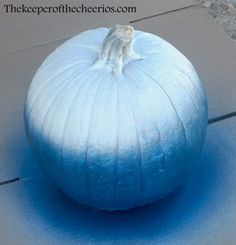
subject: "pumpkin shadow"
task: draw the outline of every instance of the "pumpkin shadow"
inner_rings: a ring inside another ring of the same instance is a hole
[[[65,241],[69,240],[71,245],[77,240],[83,238],[83,242],[89,241],[90,245],[94,241],[103,243],[106,242],[112,242],[120,243],[131,240],[139,241],[144,239],[151,240],[167,239],[171,236],[175,236],[186,233],[185,228],[190,224],[200,226],[201,213],[205,208],[209,208],[210,204],[215,197],[217,188],[220,184],[218,178],[220,171],[217,167],[217,162],[221,160],[216,146],[209,138],[205,145],[203,153],[199,162],[199,167],[189,178],[184,185],[164,199],[156,202],[152,204],[126,211],[120,211],[112,212],[100,211],[79,205],[54,186],[47,177],[43,175],[29,179],[20,181],[19,184],[23,185],[22,192],[23,201],[19,203],[22,215],[30,216],[29,229],[39,225],[48,233],[52,230],[55,237],[55,231],[62,236]],[[31,207],[30,211],[24,207],[29,205]]]

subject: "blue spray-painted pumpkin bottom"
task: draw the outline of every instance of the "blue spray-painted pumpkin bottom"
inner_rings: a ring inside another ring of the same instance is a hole
[[[83,32],[66,42],[55,50],[43,63],[38,70],[31,84],[25,103],[25,124],[28,138],[39,161],[45,171],[63,191],[81,203],[96,207],[100,209],[119,210],[127,209],[146,204],[162,198],[178,187],[182,183],[197,164],[197,159],[201,152],[207,125],[207,100],[196,71],[186,57],[170,44],[159,37],[152,34],[139,31],[134,31],[132,27],[118,25],[111,29],[100,28]]]

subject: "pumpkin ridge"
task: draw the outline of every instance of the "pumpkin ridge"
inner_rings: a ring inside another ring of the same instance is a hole
[[[37,86],[38,84],[34,81],[40,80],[42,75],[49,71],[53,69],[51,68],[54,68],[54,66],[58,67],[57,60],[57,59],[60,60],[59,57],[55,57],[57,58],[54,58],[53,62],[52,62],[48,64],[44,64],[45,61],[42,63],[40,67],[36,73],[31,85],[30,86],[30,90],[33,89],[38,89]],[[84,63],[84,61],[82,62],[78,59],[79,60],[69,65],[65,66],[57,73],[52,75],[51,77],[47,78],[47,84],[44,80],[43,87],[49,84],[49,82],[59,75],[65,72],[69,69],[73,68],[75,65],[79,65],[80,63]],[[72,57],[76,55],[73,52]],[[85,69],[89,67],[89,65],[86,67],[85,65]],[[40,90],[42,89],[41,87]],[[46,65],[46,69],[45,67]]]
[[[86,187],[88,196],[88,200],[89,202],[93,201],[91,199],[90,189],[89,180],[89,175],[88,158],[88,154],[89,140],[91,132],[91,128],[93,117],[93,112],[95,107],[95,103],[97,98],[98,92],[103,81],[105,80],[106,76],[104,76],[101,80],[97,88],[93,99],[92,106],[90,114],[90,119],[88,128],[87,141],[85,155],[86,173]]]
[[[200,79],[193,65],[186,56],[185,56],[171,44],[165,41],[165,48],[167,48],[171,62],[177,70],[178,70],[188,77],[189,81],[193,84],[195,90],[199,93],[202,100],[206,99],[205,92],[202,88],[202,83],[201,85]],[[186,71],[188,70],[188,73],[194,73],[195,76],[196,74],[197,79],[197,83],[194,82],[195,79],[191,79],[189,75],[189,74],[183,70],[182,66],[178,65],[178,64],[174,58],[173,60],[173,52],[170,50],[174,49],[177,53],[184,61],[184,66],[186,70]],[[168,65],[166,61],[165,63]],[[186,69],[187,66],[188,69]]]
[[[69,116],[70,115],[72,106],[75,100],[79,94],[80,91],[83,86],[86,85],[87,82],[90,78],[91,80],[92,75],[96,74],[95,73],[94,71],[94,73],[90,73],[90,75],[82,82],[81,83],[76,90],[76,91],[70,103],[70,107],[69,105],[68,110],[63,128],[62,139],[60,151],[61,151],[61,161],[60,159],[61,165],[60,163],[61,167],[61,171],[63,171],[63,154],[64,140],[65,136],[64,138],[66,127],[68,122]]]
[[[196,104],[196,101],[194,101],[192,95],[191,96],[191,91],[186,90],[184,86],[181,83],[176,84],[175,79],[173,77],[171,74],[171,73],[164,72],[166,73],[164,73],[160,68],[158,71],[165,75],[169,76],[169,78],[173,81],[173,85],[175,83],[176,85],[173,86],[181,86],[182,91],[184,91],[186,95],[187,96],[188,96],[191,101],[191,103],[194,108],[196,115],[198,114],[198,110],[196,106],[197,102]],[[177,72],[180,71],[176,68],[175,68]],[[188,77],[187,76],[188,81],[190,81]]]
[[[176,72],[177,72],[186,78],[192,85],[194,89],[199,90],[195,88],[197,87],[196,86],[192,81],[187,75],[187,74],[182,73],[181,69],[180,69],[174,65],[175,66],[171,66],[172,70],[174,68]],[[183,86],[180,82],[179,85],[181,86],[182,90],[184,90],[187,96],[192,100],[193,106],[194,106],[196,111],[197,111],[196,103],[193,99],[192,92],[190,90],[186,90],[184,84]],[[167,74],[174,82],[175,80],[172,75],[168,72],[169,73],[164,73]],[[166,66],[170,67],[169,66],[166,62],[165,66]],[[201,94],[199,99],[203,100],[202,99],[202,98]],[[159,71],[163,73],[160,68]],[[201,102],[203,102],[202,100]]]
[[[68,83],[61,83],[56,87],[58,87],[62,86],[50,103],[48,106],[48,107],[45,111],[45,113],[43,117],[44,117],[42,125],[42,129],[44,125],[44,120],[46,120],[46,118],[51,108],[60,95],[63,94],[66,89],[68,89],[69,86],[75,82],[75,80],[73,79]],[[75,76],[73,75],[69,76],[71,77]],[[34,107],[34,105],[32,108],[33,111]],[[63,85],[64,85],[63,87],[62,85]],[[31,114],[31,111],[30,112]]]
[[[40,138],[39,142],[42,142],[42,138],[44,127],[45,122],[47,115],[48,114],[51,107],[56,100],[59,95],[63,92],[65,87],[67,87],[68,84],[62,84],[64,85],[60,91],[59,89],[59,91],[52,100],[50,104],[44,114],[43,117],[42,123],[39,131]],[[33,122],[32,121],[33,109],[35,108],[35,104],[34,107],[33,105],[30,112],[29,110],[29,116],[31,113],[31,117],[29,119],[29,126],[30,128],[32,127],[32,123],[35,123]],[[40,145],[39,150],[39,152],[42,153],[42,148]],[[30,131],[32,129],[28,130]],[[36,102],[34,103],[36,104]]]
[[[116,208],[117,204],[117,167],[119,154],[118,150],[119,144],[119,112],[119,85],[117,79],[116,82],[116,96],[117,94],[116,103],[116,112],[117,116],[116,133],[116,157],[114,163],[114,205]]]
[[[83,118],[83,114],[85,113],[85,109],[84,109],[86,106],[85,102],[87,101],[85,95],[84,98],[80,103],[82,105],[83,105],[80,111],[80,120],[78,120],[79,122],[79,130],[76,131],[75,136],[74,144],[73,148],[75,152],[79,152],[80,150],[80,140],[79,133],[81,133],[81,127],[82,129],[81,122],[81,118]],[[97,78],[96,76],[93,81],[93,79],[91,80],[92,82],[94,81],[98,82],[95,84],[100,84],[100,82]],[[91,83],[87,86],[87,90],[85,91],[89,90],[91,86],[93,86],[95,85]],[[86,164],[85,157],[84,155],[84,159],[82,161],[82,165],[84,165]],[[94,74],[98,75],[100,73],[95,72]],[[85,188],[87,188],[87,184],[85,182]],[[78,174],[78,166],[76,169],[76,170]],[[79,93],[78,93],[77,98],[78,100],[78,97]],[[97,89],[96,87],[95,90]],[[95,92],[96,94],[96,91]],[[87,196],[87,193],[86,194]]]
[[[136,133],[137,147],[139,155],[139,161],[140,178],[140,191],[142,194],[143,188],[143,175],[142,168],[143,170],[142,163],[142,152],[141,150],[140,139],[137,120],[133,111],[133,104],[130,99],[131,97],[133,98],[130,92],[129,92],[130,88],[127,84],[129,83],[124,82],[125,86],[126,86],[127,90],[125,90],[127,94],[129,94],[129,96],[127,96],[127,100],[130,108],[129,112],[131,113],[133,120],[134,121],[136,125],[135,126]]]
[[[162,148],[161,145],[162,147],[161,141],[162,143],[161,137],[162,139],[159,128],[157,125],[157,123],[155,119],[154,121],[153,115],[149,115],[151,116],[151,121],[152,119],[153,125],[154,125],[158,135],[159,147],[161,147],[161,150],[160,150],[162,153],[164,163],[163,161],[162,165],[162,169],[164,172],[165,163],[166,159],[165,161],[165,153]],[[133,77],[130,73],[129,77],[134,81],[135,81],[134,75]],[[145,103],[145,104],[147,108],[147,103]],[[138,84],[137,81],[136,84]]]
[[[199,99],[202,103],[203,102],[202,99],[202,97],[198,98],[196,98],[197,101],[194,100],[192,94],[192,92],[185,89],[185,88],[181,83],[180,85],[182,89],[182,92],[183,90],[186,94],[186,96],[188,96],[192,102],[193,109],[195,112],[196,117],[199,118],[201,115],[202,117],[202,113],[200,116],[199,110],[196,105],[199,103]],[[174,81],[174,80],[173,76],[169,73],[165,73],[170,77],[171,77],[172,80]],[[180,70],[179,69],[175,69],[178,71],[182,74]],[[189,79],[186,75],[185,77],[189,80]]]
[[[184,85],[180,83],[177,84],[175,80],[171,74],[167,72],[164,73],[160,68],[159,71],[159,72],[167,76],[172,80],[170,81],[173,81],[174,86],[178,87],[179,84],[182,90],[188,97],[191,102],[190,102],[194,110],[196,118],[200,118],[198,117],[200,116],[199,111],[196,105],[198,101],[202,102],[200,97],[199,99],[196,98],[197,101],[193,100],[193,98],[191,94],[192,92],[185,89]],[[190,145],[188,145],[188,139],[186,134],[186,152],[188,152],[187,149],[192,149]],[[188,80],[189,82],[189,78],[185,76]],[[178,71],[178,70],[175,66],[176,71]],[[202,144],[199,142],[198,140],[198,144]],[[181,118],[180,120],[182,121]],[[186,128],[185,131],[186,133]],[[180,73],[181,75],[181,72]]]
[[[181,120],[177,110],[174,105],[166,91],[164,89],[162,85],[154,79],[148,74],[145,72],[140,70],[140,72],[144,73],[147,76],[154,82],[159,86],[164,93],[168,99],[174,110],[177,116],[182,128],[183,129],[185,142],[184,141],[185,149],[185,156],[186,154],[187,149],[186,134],[186,130],[183,124],[182,120]],[[186,156],[185,157],[186,159]]]
[[[60,104],[59,96],[60,97],[62,96],[66,89],[70,89],[70,85],[72,84],[72,79],[71,82],[67,84],[64,84],[63,88],[59,91],[47,109],[46,114],[44,116],[40,132],[40,143],[42,140],[42,138],[44,134],[43,132],[45,131],[45,124],[47,118],[49,114],[50,110],[52,110],[54,104],[56,103]],[[53,124],[54,116],[51,116],[51,121],[48,122],[49,126],[47,128],[47,133],[45,132],[45,139],[48,145],[50,144],[50,132]],[[41,154],[42,152],[42,148],[40,146],[39,150]],[[52,111],[52,115],[55,114],[56,110],[55,108],[53,113]]]
[[[188,79],[191,83],[195,90],[199,92],[197,93],[199,93],[202,100],[204,100],[204,95],[203,97],[202,92],[200,92],[201,90],[196,85],[193,81],[193,80],[189,78],[189,77],[185,72],[184,74],[183,70],[174,63],[172,63],[171,69],[173,69],[173,68],[177,71],[183,73],[183,76],[187,77]],[[162,62],[162,64],[165,66],[163,67],[168,67],[166,66],[170,67],[170,64],[169,63],[165,61],[166,62]],[[155,67],[156,68],[160,71],[161,71],[160,67]],[[150,64],[148,65],[152,65],[154,66],[154,64]],[[154,51],[153,53],[155,53]]]
[[[182,70],[181,68],[177,67],[175,68],[180,71],[183,75],[184,76],[186,76],[189,80],[190,81],[193,83],[194,89],[196,89],[200,95],[200,97],[203,103],[204,102],[205,102],[206,97],[205,97],[203,93],[204,93],[204,90],[200,90],[196,85],[196,84],[192,82],[192,79],[190,79],[189,75]],[[198,77],[199,81],[200,79],[197,74],[195,75]]]
[[[61,81],[60,81],[59,77],[60,79],[61,74],[65,73],[64,72],[60,72],[53,77],[47,80],[49,81],[45,84],[43,86],[35,96],[34,101],[31,102],[31,106],[29,112],[30,114],[31,112],[31,111],[36,103],[38,99],[39,98],[40,98],[45,89],[48,89],[48,85],[54,81],[55,79],[60,82],[58,83],[57,84],[57,85],[50,89],[54,89],[60,86],[69,78],[75,76],[75,74],[74,74],[70,75],[69,76],[65,78]],[[86,68],[85,70],[79,71],[76,73],[78,76],[81,73],[89,71]],[[37,79],[35,80],[33,81],[35,81],[39,80]],[[35,88],[31,88],[34,90],[35,90]],[[67,70],[66,68],[64,71]],[[73,66],[69,67],[70,68]]]

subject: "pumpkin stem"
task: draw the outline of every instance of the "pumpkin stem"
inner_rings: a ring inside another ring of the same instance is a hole
[[[111,64],[112,70],[115,74],[121,74],[123,66],[124,62],[125,64],[125,60],[129,59],[136,60],[141,58],[141,56],[135,53],[132,48],[132,43],[134,36],[134,30],[132,26],[126,25],[116,25],[112,28],[111,28],[106,37],[104,40],[101,54],[99,58],[99,61],[103,63],[110,64]]]

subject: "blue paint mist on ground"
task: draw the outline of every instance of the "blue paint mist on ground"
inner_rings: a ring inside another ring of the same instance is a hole
[[[201,222],[209,216],[209,210],[213,211],[219,205],[214,201],[220,190],[220,171],[218,162],[222,161],[219,156],[217,146],[208,140],[201,158],[199,162],[199,167],[187,181],[184,185],[166,198],[153,204],[127,211],[111,212],[99,211],[79,205],[74,201],[59,190],[44,176],[20,182],[24,185],[22,199],[24,199],[18,208],[23,215],[29,215],[29,210],[26,210],[25,206],[31,206],[30,215],[31,223],[36,226],[40,225],[43,231],[45,228],[55,239],[63,237],[63,240],[69,241],[73,244],[79,241],[84,244],[105,243],[125,244],[131,242],[142,242],[146,244],[161,242],[161,244],[180,244],[184,244],[183,240],[195,226],[198,230],[201,226]],[[180,239],[178,243],[176,236]]]

